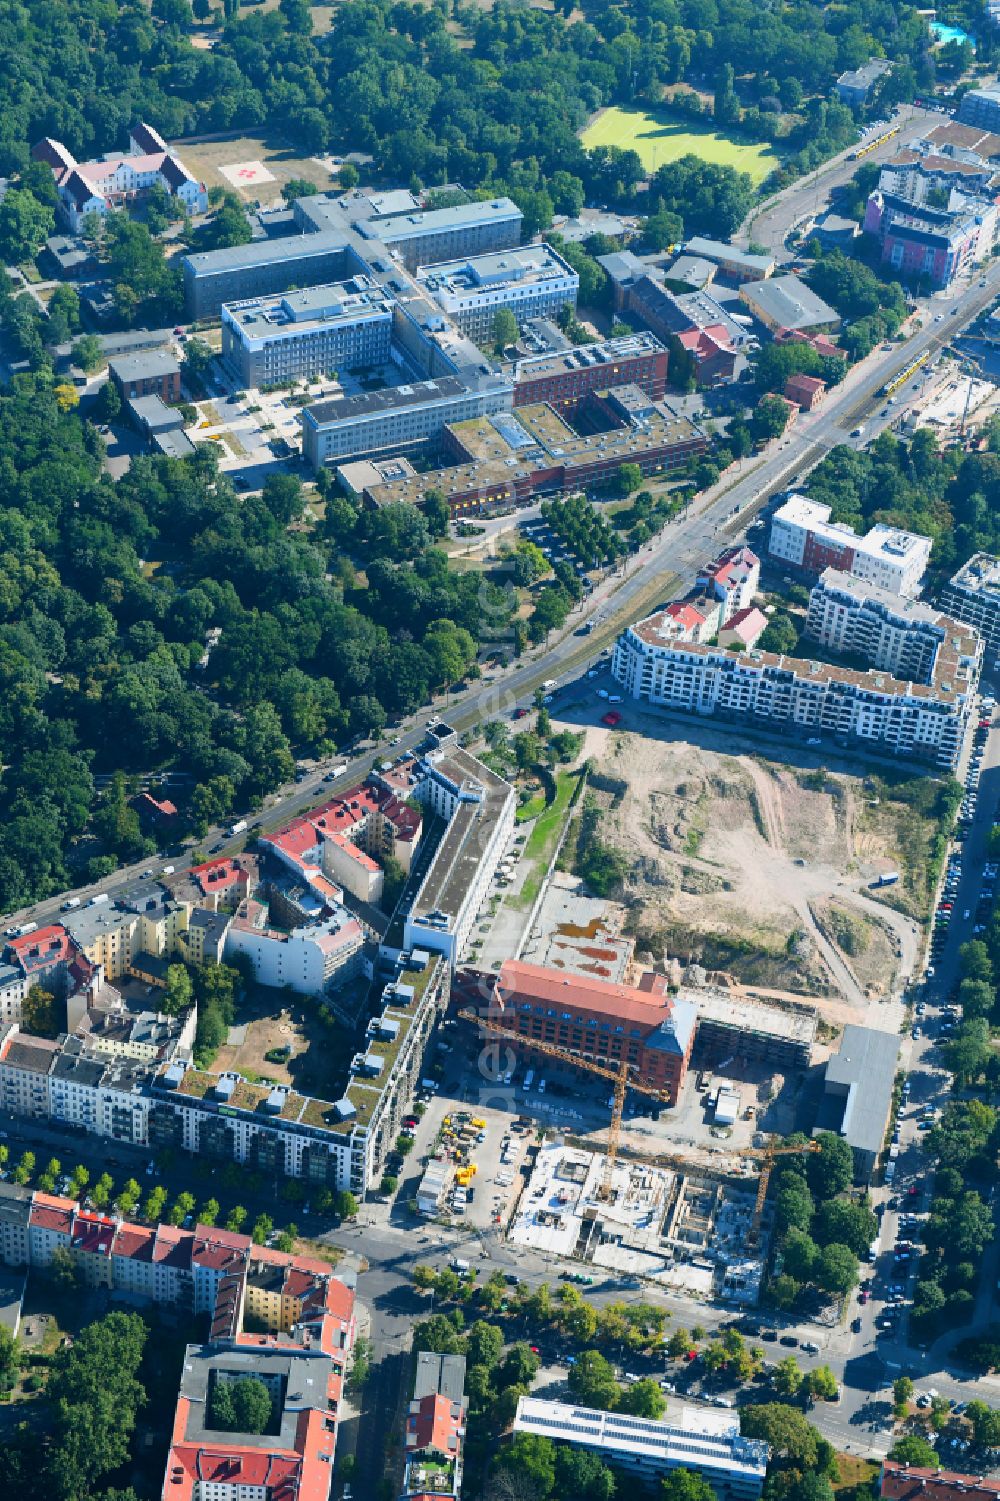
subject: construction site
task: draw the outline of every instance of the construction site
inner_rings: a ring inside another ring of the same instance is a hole
[[[641,1277],[696,1297],[754,1305],[759,1294],[766,1238],[766,1222],[755,1231],[756,1182],[744,1188],[720,1178],[616,1158],[611,1164],[604,1154],[580,1150],[557,1138],[542,1145],[508,1233],[510,1242],[555,1256],[570,1258],[619,1274]]]

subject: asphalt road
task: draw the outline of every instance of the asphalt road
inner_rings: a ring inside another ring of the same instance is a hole
[[[742,229],[742,239],[747,242],[751,239],[763,245],[781,262],[793,258],[785,243],[789,234],[802,220],[821,211],[833,190],[846,184],[855,174],[861,163],[847,159],[857,147],[851,146],[802,180],[795,183],[751,214]],[[920,109],[907,105],[900,108],[892,123],[900,127],[899,134],[863,158],[864,163],[884,161],[897,153],[905,142],[927,128],[947,121],[949,117],[941,112]]]
[[[322,768],[281,791],[277,802],[249,820],[251,831],[272,831],[318,802],[350,786],[366,774],[375,760],[416,748],[429,722],[441,717],[461,732],[531,701],[534,691],[551,678],[561,685],[574,679],[628,624],[648,613],[660,601],[680,596],[690,588],[699,567],[721,546],[742,538],[756,513],[775,492],[804,479],[834,445],[850,441],[851,432],[874,417],[889,418],[881,389],[922,354],[934,355],[1000,293],[1000,261],[957,295],[932,303],[923,327],[904,342],[878,348],[833,391],[820,409],[799,418],[787,437],[777,441],[763,454],[728,469],[716,486],[700,495],[682,516],[667,524],[656,539],[629,559],[624,573],[605,578],[573,613],[564,634],[550,644],[536,649],[485,681],[403,721],[391,747],[385,742],[352,756],[345,774],[330,785],[323,782]],[[126,867],[105,880],[73,892],[85,902],[96,893],[119,894],[147,869],[162,871],[163,857]],[[40,925],[57,919],[63,894],[3,918],[5,927],[32,920]],[[199,845],[229,854],[243,847],[244,836],[231,840],[222,828],[214,828]],[[595,622],[590,635],[576,634],[585,621]],[[898,392],[897,412],[910,387]],[[184,854],[167,863],[184,864]]]

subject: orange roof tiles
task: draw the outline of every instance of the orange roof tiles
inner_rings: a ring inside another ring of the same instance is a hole
[[[71,1231],[74,1213],[77,1207],[75,1201],[37,1191],[33,1199],[29,1217],[29,1227],[62,1232],[68,1235]]]
[[[576,975],[568,975],[546,967],[509,959],[503,963],[498,979],[497,990],[503,1006],[512,1006],[519,1000],[527,1000],[604,1015],[612,1014],[621,1020],[639,1022],[654,1028],[672,1008],[672,1000],[662,995],[651,994],[634,987]]]
[[[937,1469],[909,1466],[888,1459],[883,1462],[880,1494],[884,1501],[955,1501],[962,1496],[968,1501],[995,1501],[1000,1494],[1000,1481],[973,1475]]]
[[[433,1449],[444,1454],[456,1454],[459,1446],[460,1431],[463,1425],[461,1406],[438,1393],[430,1393],[417,1403],[417,1410],[409,1415],[407,1426],[406,1441],[407,1448],[413,1450]]]

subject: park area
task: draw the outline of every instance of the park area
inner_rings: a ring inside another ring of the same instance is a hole
[[[635,150],[650,173],[688,154],[714,164],[729,166],[749,174],[756,187],[779,165],[779,158],[769,144],[737,140],[705,124],[659,112],[655,113],[611,107],[600,112],[584,131],[581,138],[584,147],[613,146]]]
[[[236,1071],[251,1082],[266,1081],[293,1086],[302,1093],[325,1097],[342,1083],[351,1044],[327,1008],[313,998],[257,986],[240,1003],[236,1025],[230,1028],[228,1043],[220,1048],[211,1066],[214,1072]],[[367,993],[367,982],[359,979],[343,989],[337,997],[350,1014]]]

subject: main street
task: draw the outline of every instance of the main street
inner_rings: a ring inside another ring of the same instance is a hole
[[[932,304],[924,325],[902,342],[883,345],[852,370],[816,412],[802,415],[786,437],[773,443],[764,454],[731,466],[714,486],[697,497],[682,516],[667,524],[658,537],[627,562],[625,572],[605,578],[574,613],[561,637],[515,661],[505,672],[436,704],[433,712],[462,733],[527,701],[547,680],[569,681],[623,630],[662,601],[682,595],[692,586],[698,569],[719,546],[742,539],[755,515],[777,491],[802,481],[833,447],[851,440],[850,433],[877,414],[888,419],[882,389],[925,352],[932,359],[1000,293],[1000,265],[998,261],[962,292]],[[251,832],[272,831],[315,804],[358,781],[389,750],[384,738],[380,747],[356,752],[337,781],[325,784],[321,768],[283,790],[264,812],[250,819]],[[97,893],[120,894],[148,869],[160,872],[163,860],[138,862],[74,893],[84,902]],[[414,749],[422,739],[430,716],[426,709],[402,722],[392,743],[394,755]],[[49,899],[5,918],[5,924],[57,921],[62,897]],[[217,826],[199,844],[221,854],[241,849],[244,842]],[[899,392],[897,412],[911,389],[909,385]],[[595,624],[589,635],[577,634],[588,620]],[[190,858],[193,841],[176,859]]]

